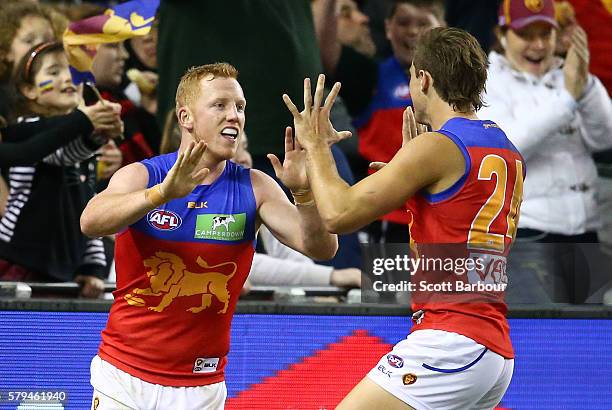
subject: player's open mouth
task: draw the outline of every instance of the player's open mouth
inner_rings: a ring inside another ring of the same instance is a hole
[[[239,132],[237,128],[229,127],[225,127],[221,132],[222,136],[231,140],[234,141],[237,139]]]

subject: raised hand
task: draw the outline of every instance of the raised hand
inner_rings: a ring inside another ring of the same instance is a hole
[[[108,101],[100,101],[95,104],[89,106],[81,105],[77,108],[86,115],[91,122],[94,128],[94,132],[107,134],[110,133],[117,133],[114,135],[118,135],[122,132],[123,124],[120,118],[121,106],[122,105]]]
[[[161,184],[160,189],[162,197],[167,201],[172,199],[181,198],[191,193],[196,186],[202,183],[210,171],[208,168],[198,168],[201,159],[206,150],[206,144],[201,141],[196,143],[192,140],[187,147],[184,152],[178,154],[177,160],[170,170]]]
[[[403,113],[402,136],[402,147],[404,146],[413,139],[417,136],[423,133],[427,132],[427,126],[423,124],[417,123],[414,114],[413,108],[410,106],[408,106]],[[372,162],[369,164],[369,168],[374,170],[378,170],[384,167],[388,163],[384,162]]]
[[[286,127],[285,134],[285,153],[284,160],[281,165],[280,160],[273,154],[268,154],[267,156],[271,163],[278,179],[292,192],[298,192],[310,189],[306,171],[306,154],[297,140],[293,138],[292,127]]]
[[[582,96],[588,80],[588,71],[590,58],[586,33],[581,27],[576,26],[571,37],[571,45],[567,53],[563,69],[565,82],[565,87],[577,102]]]
[[[331,109],[340,90],[340,83],[334,84],[322,107],[325,80],[325,76],[321,74],[318,79],[313,102],[312,96],[310,78],[304,79],[304,110],[300,112],[287,94],[283,94],[283,99],[289,111],[293,114],[296,137],[300,144],[307,150],[320,143],[324,143],[330,145],[352,135],[349,131],[336,131],[330,121],[330,115]]]
[[[417,123],[415,118],[414,111],[412,106],[408,106],[403,113],[402,134],[402,147],[415,138],[419,135],[423,133],[427,132],[427,127],[423,124]]]
[[[123,158],[122,152],[118,148],[112,139],[103,145],[99,151],[101,155],[98,159],[98,177],[103,180],[109,178],[121,167]]]

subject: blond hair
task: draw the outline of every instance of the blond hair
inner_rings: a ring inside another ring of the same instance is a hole
[[[199,98],[201,89],[200,85],[200,81],[205,78],[212,75],[211,80],[217,78],[230,78],[237,79],[238,75],[238,70],[229,63],[222,62],[220,63],[208,64],[189,68],[182,77],[177,88],[176,97],[176,109],[183,106],[187,106],[191,104]]]

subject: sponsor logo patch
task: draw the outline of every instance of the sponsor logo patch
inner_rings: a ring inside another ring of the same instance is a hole
[[[410,385],[415,383],[417,379],[417,377],[416,375],[412,373],[408,373],[408,374],[403,375],[402,380],[404,385]]]
[[[168,210],[161,210],[157,209],[152,211],[147,214],[147,220],[150,225],[156,229],[164,231],[170,231],[178,229],[182,223],[182,219],[175,212]]]
[[[404,364],[403,359],[396,355],[391,354],[387,355],[387,360],[390,366],[394,367],[395,368],[402,368]]]
[[[244,239],[244,232],[246,221],[246,213],[238,214],[201,214],[197,216],[194,238],[199,239],[210,239],[228,241],[238,241]]]
[[[219,363],[219,358],[197,358],[194,364],[193,373],[208,373],[216,371]]]
[[[190,209],[197,209],[208,208],[207,203],[207,201],[201,202],[188,201],[187,206]]]

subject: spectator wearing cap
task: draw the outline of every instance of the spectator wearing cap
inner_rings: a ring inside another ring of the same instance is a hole
[[[525,158],[527,171],[518,235],[519,241],[563,243],[590,243],[599,241],[596,233],[599,223],[596,199],[597,189],[597,171],[591,154],[612,147],[612,105],[606,90],[598,78],[588,73],[589,55],[586,33],[579,27],[575,28],[565,60],[554,55],[559,26],[555,20],[553,0],[504,0],[500,7],[496,37],[499,43],[491,53],[485,101],[489,105],[483,108],[480,115],[498,123]],[[553,266],[550,271],[555,276],[553,301],[581,302],[587,295],[589,285],[586,277],[576,277],[570,270]],[[557,260],[556,265],[571,263],[559,261],[559,247],[552,254]]]

